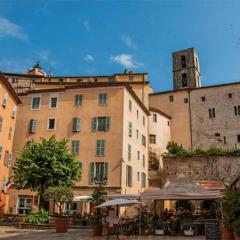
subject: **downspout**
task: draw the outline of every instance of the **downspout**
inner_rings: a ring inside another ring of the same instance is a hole
[[[189,110],[189,115],[190,129],[190,134],[191,148],[191,152],[193,150],[193,146],[192,131],[192,123],[191,108],[191,93],[190,95],[191,91],[192,90],[188,90],[188,94],[189,104],[188,102]]]

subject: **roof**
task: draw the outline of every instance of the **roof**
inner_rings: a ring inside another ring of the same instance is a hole
[[[158,109],[154,108],[151,108],[150,106],[149,111],[151,112],[155,112],[169,119],[173,118],[172,117]]]
[[[201,187],[205,189],[214,190],[224,190],[225,188],[225,186],[223,182],[217,181],[204,181],[202,182],[198,182],[197,184]]]
[[[49,79],[54,78],[94,78],[103,77],[107,77],[109,78],[114,77],[118,75],[124,75],[122,76],[131,75],[148,75],[148,73],[118,73],[111,75],[96,75],[86,76],[82,75],[72,76],[42,76],[30,74],[14,73],[7,72],[3,72],[4,75],[9,76],[14,76],[25,77],[36,78],[34,77],[41,78],[45,78]]]
[[[96,82],[92,83],[82,82],[84,83],[80,83],[72,85],[66,85],[61,87],[55,88],[42,89],[36,90],[32,90],[28,91],[25,93],[20,93],[19,96],[25,96],[29,94],[40,93],[46,93],[66,91],[66,90],[71,89],[89,88],[114,87],[120,86],[125,87],[132,96],[143,110],[147,115],[150,115],[150,113],[146,107],[139,98],[128,83],[120,82],[111,83],[107,82],[98,83]]]
[[[2,73],[0,71],[0,82],[2,82],[10,93],[17,104],[21,104],[21,100],[19,98],[17,94],[11,85]]]
[[[150,96],[157,95],[168,94],[184,91],[190,92],[191,91],[200,90],[210,88],[214,88],[227,86],[236,85],[240,84],[240,82],[233,82],[231,83],[219,84],[217,85],[205,86],[197,88],[187,88],[174,90],[170,90],[161,92],[151,93]]]

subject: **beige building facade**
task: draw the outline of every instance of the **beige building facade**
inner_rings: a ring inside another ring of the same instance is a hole
[[[5,77],[0,73],[0,215],[7,212],[8,207],[9,193],[9,170],[12,165],[13,155],[13,151],[12,151],[14,135],[16,122],[17,110],[18,106],[21,102],[17,95]]]
[[[69,150],[77,154],[77,159],[82,169],[82,176],[76,183],[74,189],[74,195],[87,195],[91,194],[92,190],[97,187],[96,181],[101,176],[106,183],[105,186],[109,194],[136,194],[148,188],[148,135],[149,131],[148,120],[149,113],[147,109],[134,92],[131,87],[123,83],[93,83],[91,84],[80,84],[72,86],[66,86],[52,89],[33,90],[20,96],[23,103],[19,110],[19,114],[17,120],[16,132],[14,140],[14,153],[19,148],[26,146],[29,141],[34,140],[39,141],[41,137],[48,138],[55,135],[58,140],[65,138],[69,140]],[[36,195],[28,191],[21,191],[13,190],[10,195],[9,212],[23,214],[27,213],[30,203],[32,206],[36,205]],[[25,202],[25,209],[19,208],[19,202]]]

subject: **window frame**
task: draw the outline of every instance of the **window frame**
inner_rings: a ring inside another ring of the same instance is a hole
[[[57,109],[58,107],[58,97],[56,96],[50,96],[49,101],[49,109]],[[56,105],[54,108],[52,105],[53,102],[51,101],[54,99],[56,99]]]
[[[56,118],[54,117],[50,117],[49,119],[48,117],[47,125],[47,129],[48,131],[52,131],[56,130]],[[50,124],[50,120],[54,120],[54,128],[53,129],[51,128],[52,129],[49,128]]]
[[[98,104],[99,106],[103,106],[107,105],[107,93],[100,93],[99,95]]]

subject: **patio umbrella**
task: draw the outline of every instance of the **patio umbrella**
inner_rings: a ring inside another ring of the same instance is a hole
[[[73,201],[77,202],[80,201],[78,202],[84,201],[88,201],[92,199],[92,197],[87,195],[81,195],[79,196],[74,196]]]
[[[102,208],[114,206],[120,206],[118,207],[124,206],[128,206],[138,204],[142,203],[141,202],[137,200],[130,200],[121,198],[117,198],[119,199],[110,200],[103,203],[95,207],[98,208]]]

